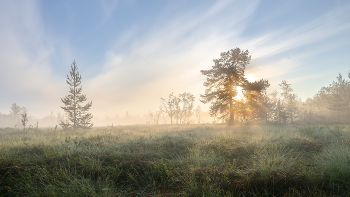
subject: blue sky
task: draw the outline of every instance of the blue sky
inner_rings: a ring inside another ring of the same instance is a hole
[[[330,84],[340,72],[346,77],[350,67],[350,1],[309,0],[277,1],[272,0],[226,1],[192,1],[188,0],[168,1],[161,0],[157,1],[114,1],[110,0],[44,1],[25,0],[13,1],[0,0],[0,86],[1,90],[0,105],[0,113],[7,113],[14,102],[29,109],[29,114],[39,118],[54,112],[62,112],[60,99],[68,93],[68,85],[64,82],[74,58],[82,75],[83,93],[93,102],[92,113],[97,117],[124,115],[128,110],[130,114],[145,114],[150,110],[155,111],[160,103],[160,97],[167,97],[170,92],[177,94],[189,91],[195,95],[197,103],[205,110],[209,107],[199,102],[199,95],[204,93],[205,76],[201,75],[200,70],[211,68],[214,59],[219,58],[221,52],[238,47],[251,53],[252,59],[246,71],[249,79],[268,79],[271,85],[268,91],[279,90],[278,84],[285,80],[292,84],[293,89],[303,100],[314,95],[321,87]]]

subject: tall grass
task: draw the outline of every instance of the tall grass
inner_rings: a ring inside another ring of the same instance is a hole
[[[140,125],[135,126],[100,127],[90,130],[70,132],[61,130],[37,129],[25,133],[18,131],[0,131],[0,196],[345,196],[350,195],[350,131],[348,126],[308,125],[304,126],[246,125],[231,127],[223,125],[164,125],[152,126]]]

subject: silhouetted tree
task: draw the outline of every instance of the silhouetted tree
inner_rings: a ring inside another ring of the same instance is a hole
[[[61,124],[59,123],[64,120],[64,118],[59,111],[57,115],[56,122],[57,124]]]
[[[154,113],[150,110],[149,109],[148,116],[150,119],[150,121],[147,121],[147,125],[149,122],[149,124],[153,124],[155,122],[154,117]]]
[[[179,99],[182,103],[182,108],[180,111],[181,114],[180,123],[184,124],[185,123],[189,123],[191,117],[193,113],[192,109],[193,110],[195,98],[193,94],[184,92],[183,94],[179,94]]]
[[[311,98],[307,98],[304,103],[303,101],[300,107],[300,121],[305,123],[310,122],[312,116],[310,112],[311,112],[310,107],[311,109],[310,104],[311,101],[312,103],[312,99]]]
[[[163,98],[161,98],[162,104],[163,102],[164,112],[167,113],[170,118],[170,122],[172,125],[173,121],[173,118],[176,113],[177,108],[176,107],[176,106],[178,102],[178,98],[171,93],[170,95],[169,93],[169,97],[168,100],[166,100]]]
[[[268,99],[268,108],[269,112],[268,115],[268,121],[273,122],[278,122],[277,120],[278,114],[277,105],[279,100],[278,95],[278,93],[275,89],[274,91],[267,95]]]
[[[322,87],[320,91],[314,96],[313,101],[314,105],[318,107],[312,110],[318,110],[318,117],[319,121],[323,120],[324,121],[327,119],[332,122],[334,121],[338,122],[345,121],[349,121],[350,117],[350,81],[345,80],[339,72],[337,80],[332,82],[328,87]],[[350,72],[348,76],[350,79]]]
[[[169,95],[169,99],[167,100],[166,101],[163,97],[161,99],[164,109],[160,109],[160,111],[163,111],[169,115],[171,124],[173,123],[173,118],[175,118],[176,122],[176,124],[180,124],[189,123],[190,121],[190,117],[192,116],[193,112],[194,102],[195,98],[193,94],[184,92],[183,94],[179,94],[179,97],[174,96],[173,92]],[[161,114],[160,112],[159,117]]]
[[[75,60],[74,61],[71,66],[70,76],[67,75],[66,83],[70,86],[69,94],[61,100],[65,106],[61,107],[68,115],[68,120],[65,124],[62,120],[60,124],[64,129],[70,129],[70,128],[74,130],[79,129],[88,129],[92,127],[94,123],[91,123],[92,116],[91,113],[88,113],[92,105],[91,101],[86,104],[82,106],[81,104],[87,100],[86,95],[82,94],[81,77],[78,71]]]
[[[181,100],[177,97],[175,95],[172,99],[175,110],[174,117],[176,121],[176,125],[177,124],[181,123],[182,116],[182,112],[180,104]]]
[[[336,81],[333,81],[333,82],[328,89],[328,95],[329,93],[328,100],[329,98],[328,104],[328,108],[333,111],[337,111],[337,119],[339,123],[345,117],[349,118],[350,98],[350,82],[345,80],[340,73],[339,74]],[[343,115],[343,118],[341,118],[341,115]],[[349,76],[350,78],[350,74],[349,72]]]
[[[19,124],[19,119],[21,111],[21,107],[19,106],[15,103],[13,103],[10,109],[10,114],[13,118],[14,123],[15,125]]]
[[[21,108],[22,114],[24,113],[27,113],[28,111],[29,110],[25,107],[23,107]]]
[[[219,118],[226,121],[230,124],[234,124],[234,118],[236,103],[234,99],[238,92],[236,87],[246,84],[245,74],[244,72],[247,65],[251,59],[248,50],[242,51],[238,48],[236,48],[220,54],[221,57],[218,59],[214,59],[214,66],[209,70],[201,70],[202,74],[207,76],[207,81],[203,84],[207,88],[204,95],[201,95],[201,102],[211,104],[210,109],[210,115],[213,116],[218,115]]]
[[[158,126],[160,117],[162,115],[164,111],[163,112],[163,107],[161,106],[159,106],[159,110],[155,112],[156,116],[156,123]]]
[[[24,111],[22,114],[22,115],[21,121],[23,128],[24,133],[26,131],[26,127],[28,120],[27,115],[27,111]]]
[[[249,118],[259,121],[261,119],[265,120],[267,122],[268,103],[266,90],[270,85],[268,81],[268,80],[261,79],[261,80],[253,82],[248,82],[248,81],[243,85],[242,85],[244,93],[245,99],[242,103],[242,106],[244,113],[245,116],[250,116]]]
[[[285,123],[283,124],[287,123],[288,117],[287,112],[283,103],[280,99],[277,101],[276,110],[276,122],[281,123]]]
[[[286,107],[286,111],[287,111],[289,115],[288,115],[290,119],[290,123],[293,123],[293,119],[297,118],[298,107],[297,106],[297,95],[293,93],[292,94],[293,90],[291,87],[291,84],[288,84],[287,81],[283,80],[281,84],[278,85],[281,86],[282,92],[281,94],[283,97],[284,106]]]
[[[195,111],[196,116],[198,123],[199,125],[201,121],[201,115],[202,111],[200,106],[198,105]]]
[[[264,120],[266,124],[267,123],[270,122],[271,118],[272,111],[271,108],[272,108],[274,104],[272,100],[269,98],[269,94],[265,91],[261,94],[261,96],[259,100],[260,102],[258,104],[258,110],[257,115],[258,113],[258,119]]]

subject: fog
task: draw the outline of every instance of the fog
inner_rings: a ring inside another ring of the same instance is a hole
[[[220,54],[236,47],[250,52],[251,60],[244,70],[246,81],[257,82],[262,79],[267,80],[269,85],[261,94],[260,98],[254,97],[253,93],[243,89],[243,82],[233,88],[237,90],[234,123],[255,123],[262,122],[286,124],[296,122],[348,122],[348,73],[350,42],[349,36],[350,30],[350,5],[348,1],[324,2],[320,5],[318,1],[268,2],[254,0],[247,3],[233,1],[151,2],[114,2],[101,1],[91,2],[82,6],[81,2],[50,2],[34,1],[1,1],[0,6],[0,82],[0,127],[22,127],[21,118],[24,106],[27,111],[27,126],[36,127],[56,127],[59,123],[67,121],[68,115],[61,107],[65,106],[60,100],[69,94],[69,85],[65,82],[73,61],[77,62],[78,70],[81,75],[82,93],[92,105],[88,111],[92,116],[91,122],[96,126],[135,124],[177,124],[220,123],[226,122],[221,110],[212,109],[213,102],[200,102],[206,90],[204,84],[207,78],[199,71],[211,69],[214,64],[213,60],[220,58]],[[177,97],[185,92],[193,94],[194,98],[190,109],[180,102],[176,110],[166,112],[162,98],[167,99],[172,92]],[[284,81],[294,91],[286,93],[282,90],[280,84]],[[196,110],[199,105],[201,109],[201,120],[196,116]],[[19,110],[15,112],[10,108],[14,105],[19,106]],[[342,80],[337,79],[338,73],[342,73]],[[160,105],[164,111],[160,113]],[[261,104],[256,106],[253,101]]]
[[[155,112],[150,111],[146,114],[130,114],[127,111],[124,116],[120,116],[116,115],[112,117],[107,115],[101,118],[93,117],[92,120],[95,126],[103,126],[134,125],[156,125],[158,120],[158,124],[170,124],[170,119],[167,115],[161,114],[157,119]],[[38,118],[30,115],[30,111],[27,111],[28,117],[27,127],[36,128],[34,127],[43,128],[41,127],[55,128],[57,125],[59,129],[60,128],[59,124],[63,121],[67,120],[67,117],[63,114],[59,112],[57,113],[52,112],[46,116]],[[22,108],[16,117],[9,109],[9,114],[0,113],[0,128],[4,128],[8,127],[13,128],[22,129],[21,120],[22,119],[21,115],[23,112]],[[185,124],[211,123],[215,122],[215,118],[212,118],[208,112],[200,112],[200,118],[196,117],[196,113],[192,115],[189,122]]]

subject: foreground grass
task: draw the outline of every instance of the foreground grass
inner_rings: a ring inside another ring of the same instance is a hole
[[[126,126],[97,128],[86,131],[67,132],[60,130],[35,130],[24,133],[16,131],[0,131],[0,196],[346,196],[350,195],[350,129],[346,126],[287,126],[249,125],[230,127],[223,125],[160,125],[158,126]]]

